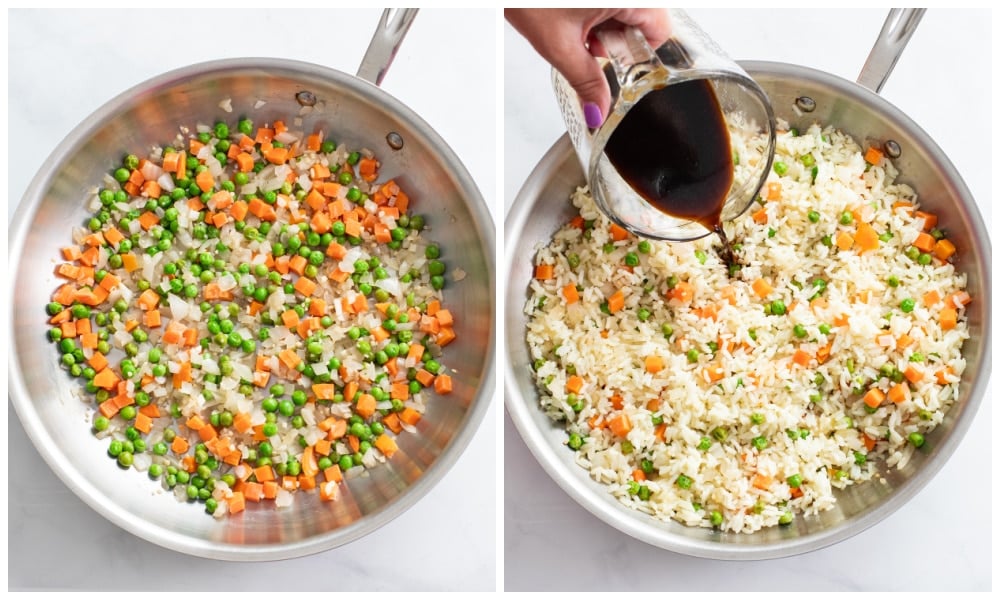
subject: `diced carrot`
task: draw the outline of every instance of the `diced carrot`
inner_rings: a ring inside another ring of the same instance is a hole
[[[934,256],[943,261],[946,261],[955,254],[956,248],[952,242],[946,239],[941,239],[934,244],[933,252]]]
[[[362,394],[356,403],[355,410],[360,416],[366,419],[370,418],[374,413],[376,409],[376,399],[370,394]]]
[[[321,148],[322,139],[320,133],[314,133],[307,136],[306,141],[306,149],[310,151],[319,152]]]
[[[922,380],[924,375],[923,371],[911,363],[907,365],[907,367],[904,371],[904,375],[906,379],[912,383],[916,384]]]
[[[838,231],[836,238],[836,244],[839,249],[843,251],[850,249],[854,244],[854,237],[845,231]]]
[[[402,429],[400,425],[399,418],[396,413],[390,413],[383,418],[382,421],[385,427],[394,433],[399,433]]]
[[[387,458],[391,458],[394,453],[398,450],[398,446],[393,438],[385,433],[381,433],[375,441],[373,445],[383,453]]]
[[[932,236],[927,233],[921,232],[917,236],[913,243],[914,246],[923,252],[931,252],[933,249],[936,241]]]
[[[303,451],[301,459],[301,465],[302,473],[307,476],[315,476],[319,472],[313,446],[307,446]]]
[[[707,365],[702,371],[703,376],[709,381],[713,383],[722,379],[725,374],[724,368],[720,365]]]
[[[792,360],[794,363],[804,367],[808,366],[811,359],[810,355],[806,352],[798,348],[793,355]]]
[[[825,363],[829,358],[831,353],[833,342],[829,341],[823,346],[817,349],[816,357],[819,364]]]
[[[754,281],[752,285],[752,289],[758,297],[762,299],[767,297],[773,290],[773,286],[767,281],[761,278]]]
[[[137,259],[134,254],[130,253],[120,255],[122,259],[122,265],[125,270],[130,273],[134,271],[138,268],[138,263]]]
[[[540,280],[545,280],[553,278],[554,274],[554,269],[553,265],[542,264],[536,266],[535,271],[534,278]]]
[[[327,482],[339,483],[343,480],[343,476],[340,468],[338,464],[334,464],[324,469],[323,474]],[[377,447],[377,442],[375,443],[376,447]]]
[[[265,159],[274,164],[282,165],[286,163],[289,157],[289,149],[286,147],[272,147],[262,153]]]
[[[148,328],[159,328],[162,324],[160,311],[153,309],[155,310],[149,310],[144,313],[143,320],[144,326]]]
[[[625,304],[625,300],[623,290],[618,290],[609,297],[607,301],[608,310],[612,315],[623,309]]]
[[[235,159],[237,164],[240,171],[246,173],[252,170],[254,165],[254,162],[250,154],[245,152],[241,152],[237,154]]]
[[[96,373],[93,379],[93,383],[96,387],[108,390],[114,389],[119,381],[119,377],[108,367],[105,368]]]
[[[314,476],[308,476],[304,474],[300,474],[298,478],[298,487],[304,490],[308,490],[315,489],[317,484]]]
[[[936,380],[938,384],[944,385],[949,382],[949,377],[954,375],[956,370],[950,365],[936,372]]]
[[[567,380],[565,386],[567,391],[573,393],[579,393],[583,386],[584,382],[583,378],[578,375],[571,375]]]
[[[258,482],[262,483],[268,481],[272,481],[275,477],[273,469],[270,465],[263,465],[254,469],[254,475]]]
[[[234,416],[233,425],[235,430],[240,433],[244,433],[251,429],[251,415],[248,413],[237,412]]]
[[[425,347],[418,343],[414,343],[410,345],[406,358],[409,361],[415,362],[420,361],[425,351]]]
[[[769,182],[767,185],[767,193],[766,200],[773,200],[780,199],[782,194],[782,184],[779,182]]]
[[[410,407],[406,407],[403,411],[399,413],[399,418],[401,422],[410,425],[415,425],[421,418],[421,414],[414,409]]]
[[[652,355],[646,357],[644,361],[646,372],[653,374],[657,373],[664,368],[664,361],[660,356]]]
[[[879,248],[880,242],[877,231],[870,225],[864,222],[859,222],[854,240],[858,247],[859,252],[875,250]]]
[[[317,284],[311,280],[305,277],[299,277],[294,284],[294,289],[303,295],[307,297],[311,296],[315,291]]]
[[[171,449],[174,453],[179,455],[186,453],[189,447],[189,444],[186,438],[180,435],[176,436],[171,444]]]
[[[284,365],[290,369],[295,369],[297,365],[301,362],[301,358],[298,356],[293,348],[287,348],[278,354],[279,359]]]
[[[152,423],[152,419],[148,416],[140,412],[141,413],[137,413],[134,422],[134,427],[139,431],[143,433],[148,433],[151,429]]]
[[[76,321],[65,321],[60,326],[62,338],[75,338],[77,335]]]
[[[676,300],[683,304],[688,304],[694,299],[694,286],[690,283],[686,281],[680,281],[671,289],[667,293],[667,298],[670,300]]]
[[[62,248],[63,259],[71,262],[79,259],[82,253],[79,247],[75,246],[70,246]]]
[[[872,408],[878,408],[885,399],[885,394],[880,390],[876,388],[872,388],[863,396],[863,400],[866,405]]]
[[[620,411],[616,416],[609,420],[608,425],[614,434],[619,437],[624,437],[631,431],[632,427],[631,421],[626,413]]]
[[[881,151],[873,147],[869,147],[866,152],[864,156],[865,161],[871,165],[878,166],[881,162],[883,155]]]
[[[751,482],[751,485],[755,488],[762,490],[768,490],[772,485],[774,481],[772,477],[759,473],[756,473]]]
[[[318,400],[333,400],[335,393],[335,386],[331,383],[317,383],[312,385],[312,391]]]
[[[241,490],[244,496],[247,501],[259,502],[264,498],[263,487],[260,483],[248,481],[245,481]]]
[[[155,309],[158,305],[160,301],[159,295],[152,289],[146,289],[138,298],[136,302],[140,309],[147,311]]]
[[[946,298],[946,303],[949,307],[956,308],[969,304],[972,300],[971,296],[965,290],[960,290]]]
[[[424,387],[428,387],[433,383],[434,375],[425,369],[422,368],[417,371],[417,373],[415,377],[417,381],[421,383]]]
[[[446,374],[439,374],[434,381],[434,389],[437,394],[449,394],[452,390],[452,378]]]
[[[936,227],[938,220],[937,215],[922,211],[916,211],[914,214],[915,218],[919,219],[923,219],[923,231],[930,231]]]
[[[752,214],[752,218],[755,223],[760,224],[766,224],[768,221],[768,216],[766,208],[761,208]]]
[[[609,231],[611,238],[615,241],[622,241],[628,237],[628,231],[617,224],[613,223],[609,226]]]
[[[949,330],[954,329],[957,325],[957,312],[955,308],[947,308],[942,309],[939,316],[940,325],[943,330]]]
[[[208,169],[206,169],[196,175],[195,182],[198,187],[203,193],[212,190],[214,187],[214,177]]]
[[[236,491],[226,500],[227,502],[228,514],[234,515],[244,511],[245,509],[245,499],[242,492]]]
[[[899,383],[894,385],[889,389],[888,396],[889,400],[896,404],[902,403],[910,398],[910,393],[909,386],[904,383]]]

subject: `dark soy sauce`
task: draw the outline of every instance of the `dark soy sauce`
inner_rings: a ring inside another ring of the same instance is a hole
[[[719,235],[723,243],[723,258],[728,265],[733,264],[733,253],[721,224],[721,213],[733,181],[734,169],[729,133],[722,109],[711,83],[706,80],[692,80],[652,91],[641,99],[626,115],[612,134],[605,148],[606,155],[622,177],[641,196],[660,211],[675,217],[699,222]]]

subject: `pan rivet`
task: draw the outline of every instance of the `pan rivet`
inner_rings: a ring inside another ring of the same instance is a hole
[[[312,92],[306,91],[299,91],[295,96],[297,102],[302,106],[308,106],[310,107],[315,105],[317,101],[316,97]]]
[[[892,158],[898,158],[901,154],[901,149],[898,143],[894,140],[889,139],[884,144],[884,148],[886,155]]]
[[[388,144],[392,149],[397,150],[401,149],[404,145],[404,141],[401,135],[396,132],[391,132],[386,135],[386,140]]]
[[[811,98],[807,96],[801,96],[796,99],[795,103],[798,108],[807,113],[815,111],[816,106],[815,101]]]

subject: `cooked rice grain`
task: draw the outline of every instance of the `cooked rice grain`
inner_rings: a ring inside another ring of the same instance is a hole
[[[772,172],[767,184],[780,184],[780,192],[726,227],[743,268],[732,279],[715,248],[716,236],[688,243],[650,242],[649,253],[640,252],[638,237],[613,242],[608,221],[596,208],[585,187],[571,197],[585,224],[563,226],[547,246],[538,248],[534,263],[554,266],[552,278],[532,280],[525,310],[529,317],[527,336],[544,411],[584,439],[575,460],[624,504],[664,520],[673,519],[691,526],[712,527],[713,511],[722,515],[721,530],[751,532],[835,507],[834,490],[873,478],[880,470],[904,467],[916,448],[907,436],[933,430],[954,400],[965,364],[960,351],[968,331],[961,305],[956,328],[943,330],[938,318],[953,294],[965,288],[965,276],[935,257],[927,266],[905,255],[925,223],[916,215],[916,192],[896,181],[897,171],[888,160],[869,166],[860,147],[840,131],[815,125],[800,135],[779,134],[775,159],[788,165],[783,177]],[[838,233],[855,236],[860,220],[884,236],[876,250],[838,249]],[[886,394],[901,379],[910,397],[897,405],[886,398],[876,410],[866,410],[863,394],[874,388]],[[625,306],[611,315],[606,300],[620,290]],[[670,290],[675,282],[693,287],[691,301]],[[902,375],[910,365],[924,374],[913,383]],[[576,286],[580,300],[569,305],[564,287]],[[646,369],[647,356],[662,359],[662,370]],[[608,423],[621,427],[626,417],[630,428],[624,436],[616,435]],[[761,279],[773,288],[760,296],[752,285]],[[941,298],[927,307],[924,296],[933,291]],[[629,252],[639,258],[637,267],[625,266]],[[906,298],[915,301],[910,313],[899,308]],[[698,448],[704,437],[712,442],[706,451]],[[840,224],[843,213],[851,214],[850,224]],[[577,394],[566,389],[583,382]]]

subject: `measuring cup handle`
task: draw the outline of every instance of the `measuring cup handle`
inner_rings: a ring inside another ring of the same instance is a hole
[[[877,93],[881,90],[925,12],[925,8],[909,9],[892,8],[889,13],[878,37],[858,78],[857,83]]]
[[[419,9],[400,9],[386,8],[383,13],[379,23],[358,69],[357,76],[376,85],[380,85]]]
[[[605,50],[615,73],[623,98],[628,101],[634,101],[640,98],[646,91],[647,86],[640,83],[643,78],[652,72],[660,75],[657,79],[661,81],[666,78],[667,69],[660,60],[655,51],[650,47],[641,31],[637,27],[629,26],[622,29],[601,29],[596,31],[595,35]]]

